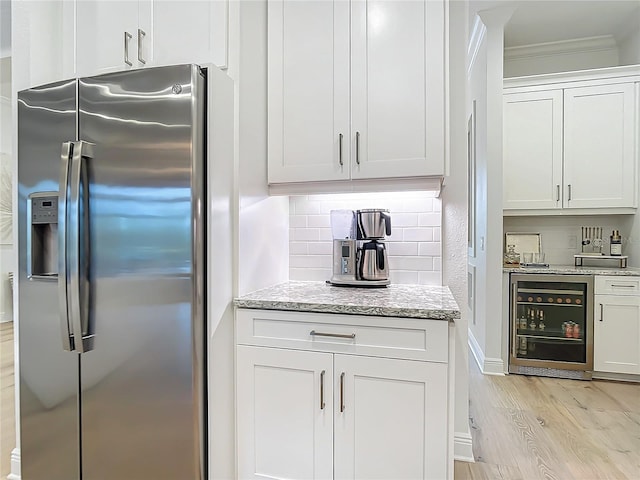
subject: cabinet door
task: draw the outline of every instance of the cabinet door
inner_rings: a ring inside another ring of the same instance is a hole
[[[333,477],[333,399],[332,354],[324,353],[244,346],[237,346],[237,385],[238,479],[328,479]]]
[[[503,98],[504,125],[503,134],[503,209],[547,209],[562,208],[562,199],[563,107],[562,90],[506,94]]]
[[[351,96],[352,100],[352,129],[350,143],[352,151],[352,178],[407,177],[444,174],[444,81],[443,44],[444,6],[442,1],[424,0],[352,0],[352,54],[351,58],[352,74]]]
[[[335,461],[334,470],[336,479],[421,479],[425,478],[442,479],[447,478],[447,369],[447,364],[341,355],[336,355],[334,360],[335,366],[335,445],[334,449]]]
[[[76,38],[77,46],[77,70],[79,76],[91,76],[113,71],[123,70],[133,67],[126,63],[125,40],[126,33],[132,36],[127,40],[128,46],[128,59],[133,66],[137,66],[138,1],[115,1],[83,0],[77,2]]]
[[[284,0],[270,0],[268,4],[268,178],[269,183],[349,179],[349,3],[341,0]]]
[[[594,343],[594,371],[630,374],[640,374],[640,296],[595,295]]]
[[[637,170],[635,154],[635,142],[638,135],[635,120],[637,116],[633,83],[566,89],[564,93],[565,116],[564,139],[564,175],[566,194],[565,208],[575,208],[634,207]]]
[[[212,63],[223,68],[227,66],[228,0],[205,1],[199,0],[154,0],[149,2],[150,14],[141,16],[140,27],[147,34],[142,43],[142,53],[147,62],[156,65],[167,65],[185,63]],[[153,35],[149,34],[153,25]]]

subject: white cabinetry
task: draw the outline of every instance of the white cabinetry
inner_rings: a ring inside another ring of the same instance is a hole
[[[503,206],[506,214],[545,211],[549,213],[631,213],[637,207],[638,131],[640,120],[637,115],[639,98],[638,88],[640,77],[639,73],[619,78],[583,78],[579,81],[553,82],[537,86],[532,79],[528,84],[519,79],[513,88],[504,88]]]
[[[77,69],[80,76],[96,75],[103,73],[147,66],[187,63],[211,63],[226,68],[227,51],[228,1],[131,0],[121,1],[80,0],[76,2],[77,26]]]
[[[278,183],[444,175],[444,58],[445,6],[443,1],[321,1],[269,0],[268,11],[269,39],[268,91],[269,111],[269,183]]]
[[[594,316],[594,371],[608,373],[640,375],[640,277],[596,276],[595,289]]]
[[[423,478],[452,478],[452,459],[448,447],[448,322],[439,320],[393,318],[251,310],[238,309],[236,313],[237,351],[237,384],[238,478],[337,478],[341,479],[374,478],[414,479]]]

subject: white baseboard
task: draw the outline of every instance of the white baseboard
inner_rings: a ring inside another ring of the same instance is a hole
[[[21,470],[20,451],[18,448],[14,448],[11,453],[11,473],[7,476],[7,480],[21,480]]]
[[[473,463],[475,462],[473,454],[472,445],[472,438],[470,434],[465,432],[454,432],[454,460],[468,462]]]
[[[471,329],[468,329],[468,345],[481,372],[486,375],[504,375],[504,363],[501,358],[486,358]]]

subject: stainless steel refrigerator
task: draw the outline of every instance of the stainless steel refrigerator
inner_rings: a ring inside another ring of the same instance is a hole
[[[206,341],[205,304],[205,173],[207,70],[192,64],[136,70],[71,80],[22,91],[18,96],[19,298],[20,450],[23,480],[122,479],[203,479],[207,477]]]

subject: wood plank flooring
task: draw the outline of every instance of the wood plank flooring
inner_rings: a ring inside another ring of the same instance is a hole
[[[640,385],[605,381],[584,381],[512,375],[502,377],[481,375],[474,361],[470,361],[470,422],[476,463],[455,462],[454,476],[456,480],[502,479],[507,480],[543,479],[547,480],[640,479]]]
[[[10,472],[10,458],[11,452],[15,446],[15,439],[14,386],[15,382],[14,373],[13,322],[0,323],[0,478],[4,479]]]
[[[640,385],[600,381],[581,381],[512,375],[500,377],[482,375],[472,360],[470,366],[470,420],[476,463],[455,462],[455,480],[551,480],[640,479]],[[5,478],[10,471],[10,455],[15,443],[14,410],[13,323],[0,323],[0,478]]]

